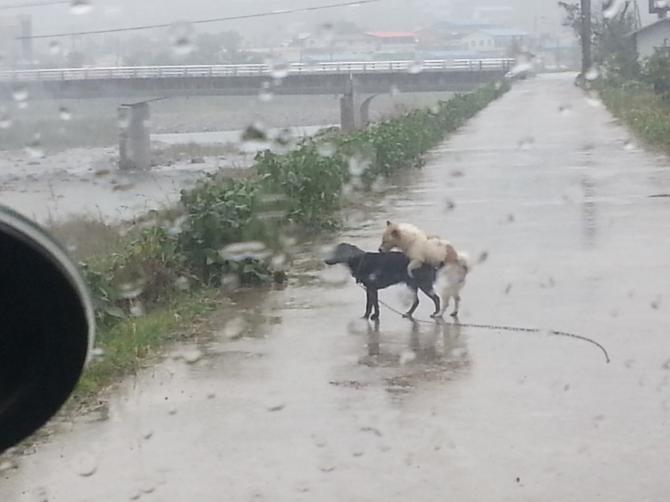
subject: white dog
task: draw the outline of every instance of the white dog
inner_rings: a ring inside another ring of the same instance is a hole
[[[409,257],[408,273],[412,277],[412,271],[426,263],[440,269],[440,276],[444,281],[442,295],[443,305],[439,317],[443,316],[447,309],[452,298],[455,300],[455,310],[452,314],[455,318],[458,314],[460,303],[460,292],[465,284],[465,280],[470,268],[467,256],[457,252],[450,242],[435,236],[430,236],[414,225],[403,223],[396,224],[388,221],[379,250],[381,252],[388,252],[395,248],[399,249]]]
[[[412,276],[412,271],[425,263],[440,268],[450,263],[458,263],[458,254],[449,241],[433,236],[429,236],[417,227],[413,225],[404,223],[396,224],[388,221],[379,250],[381,253],[388,252],[395,248],[400,249],[410,260],[408,267],[408,273]]]
[[[463,253],[458,253],[458,261],[455,263],[450,263],[441,269],[439,274],[440,282],[444,281],[441,288],[442,296],[442,308],[438,317],[442,317],[448,309],[451,299],[455,299],[455,308],[451,316],[458,317],[461,298],[460,293],[465,285],[467,275],[471,268],[469,262],[468,256]]]

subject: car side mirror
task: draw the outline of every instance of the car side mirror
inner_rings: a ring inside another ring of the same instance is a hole
[[[36,225],[13,211],[0,206],[0,453],[15,445],[36,431],[55,415],[72,393],[82,373],[92,348],[95,328],[94,311],[83,279],[63,248]]]

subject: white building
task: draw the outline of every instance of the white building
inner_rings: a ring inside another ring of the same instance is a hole
[[[655,22],[640,29],[633,34],[639,57],[643,60],[652,56],[657,48],[670,48],[670,18],[663,18]]]

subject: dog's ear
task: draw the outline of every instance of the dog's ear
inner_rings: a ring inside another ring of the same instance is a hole
[[[389,226],[389,227],[393,225],[393,224],[389,219],[387,222],[387,226]]]

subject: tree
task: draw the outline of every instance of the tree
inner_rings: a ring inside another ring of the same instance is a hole
[[[602,14],[592,14],[592,37],[591,41],[592,47],[593,63],[605,70],[612,76],[627,79],[633,79],[639,76],[640,70],[634,41],[630,35],[637,27],[637,18],[634,13],[631,0],[627,0],[623,8],[617,13],[606,19]],[[582,36],[582,14],[580,4],[576,2],[558,1],[559,6],[565,11],[563,25],[572,28],[580,40]]]

